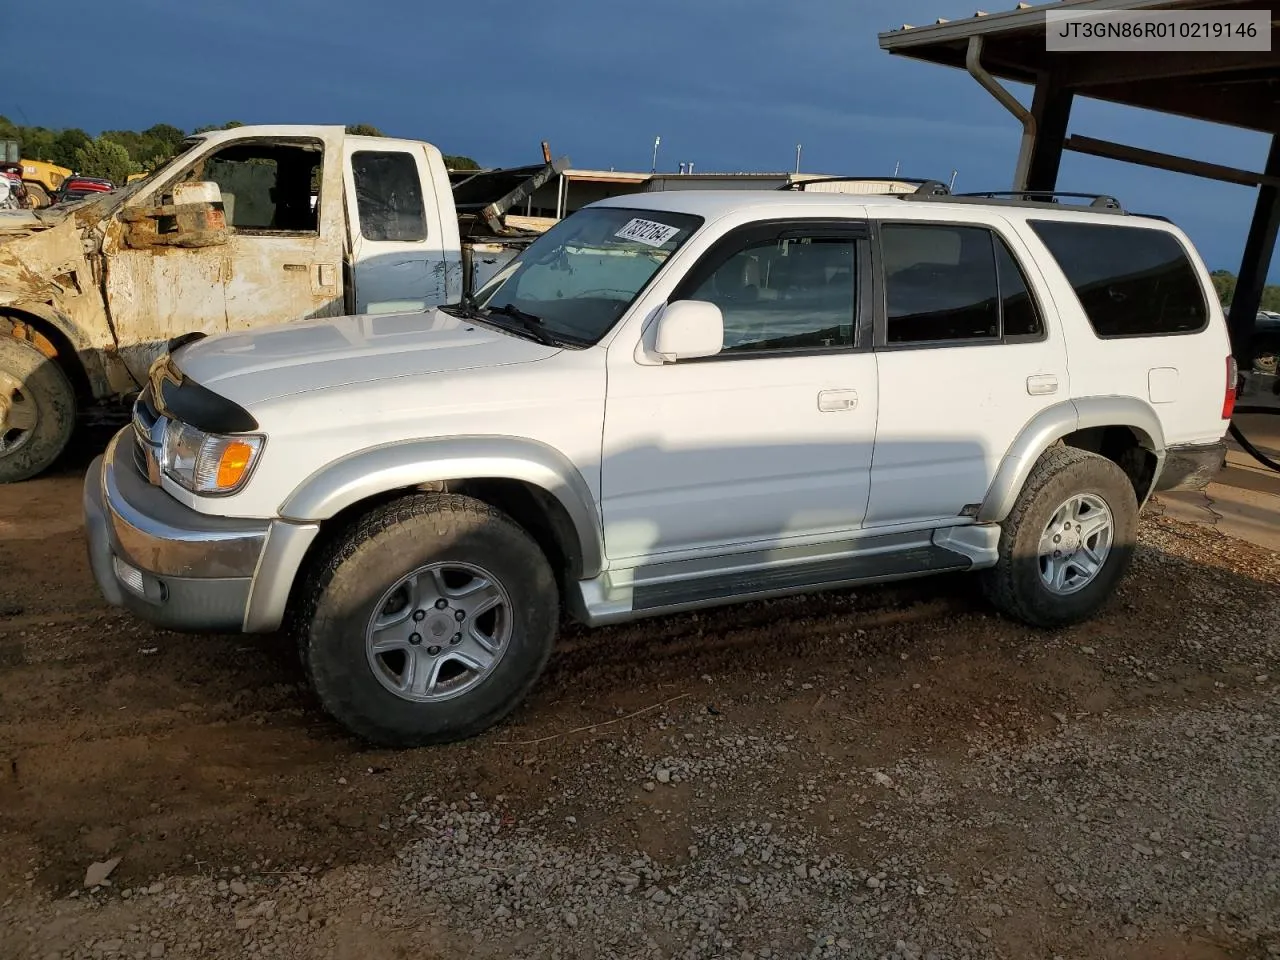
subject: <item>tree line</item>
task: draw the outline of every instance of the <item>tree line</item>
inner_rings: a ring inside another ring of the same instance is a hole
[[[46,127],[17,125],[0,114],[0,139],[15,139],[20,142],[22,159],[46,161],[72,170],[81,175],[105,178],[122,185],[130,174],[150,172],[173,156],[189,133],[171,124],[156,124],[144,130],[105,130],[95,137],[78,128],[51,129]],[[479,164],[469,156],[445,155],[445,164],[452,169],[479,169]],[[386,136],[377,128],[367,123],[346,126],[347,133],[365,136]],[[244,126],[238,120],[222,124],[197,127],[190,133],[195,134]]]
[[[1223,305],[1229,305],[1233,299],[1237,282],[1236,274],[1226,270],[1214,270],[1210,275],[1216,290]],[[1264,289],[1260,309],[1271,312],[1280,312],[1280,285],[1267,285]]]

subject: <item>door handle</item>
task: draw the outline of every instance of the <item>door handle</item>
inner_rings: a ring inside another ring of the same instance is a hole
[[[856,408],[858,401],[858,396],[856,390],[848,389],[840,390],[835,389],[818,392],[818,407],[821,412],[834,412],[851,410]]]
[[[1029,376],[1026,381],[1026,387],[1028,394],[1034,396],[1051,395],[1056,393],[1058,389],[1058,381],[1056,376],[1051,374]]]

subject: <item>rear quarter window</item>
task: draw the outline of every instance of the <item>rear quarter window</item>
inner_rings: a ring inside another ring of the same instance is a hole
[[[1157,336],[1196,333],[1206,328],[1208,321],[1208,306],[1198,276],[1182,244],[1169,232],[1141,227],[1066,221],[1029,221],[1030,226],[1049,250],[1071,284],[1095,333],[1102,338]]]

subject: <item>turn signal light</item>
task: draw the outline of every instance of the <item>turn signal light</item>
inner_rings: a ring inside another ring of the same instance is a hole
[[[226,444],[220,456],[216,472],[216,484],[219,489],[230,489],[237,486],[248,468],[254,453],[253,447],[242,441],[234,440]]]

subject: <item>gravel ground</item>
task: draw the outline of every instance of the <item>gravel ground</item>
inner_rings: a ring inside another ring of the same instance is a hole
[[[0,849],[0,958],[366,958],[523,957],[1177,958],[1280,957],[1280,556],[1162,518],[1147,518],[1135,567],[1112,607],[1094,623],[1057,633],[1034,632],[991,615],[965,577],[747,606],[596,631],[570,630],[532,701],[504,726],[466,744],[400,754],[363,748],[320,718],[285,644],[154,632],[100,605],[88,581],[74,511],[77,475],[22,485],[31,496],[0,511]],[[86,868],[120,857],[107,881],[85,887]]]

